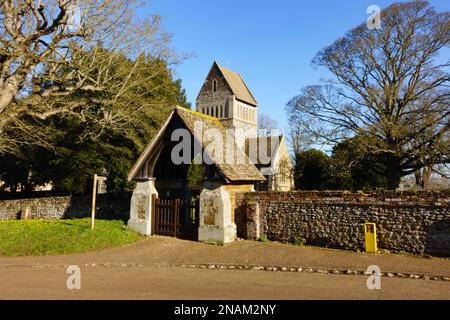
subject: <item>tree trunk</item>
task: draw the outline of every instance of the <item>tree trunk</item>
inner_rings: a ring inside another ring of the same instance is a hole
[[[8,105],[12,102],[16,95],[18,91],[19,86],[18,83],[18,79],[15,78],[17,77],[11,77],[13,78],[9,80],[1,87],[0,88],[0,113],[1,115]]]
[[[0,90],[0,114],[4,111],[9,104],[10,104],[14,97],[14,94],[12,94],[7,90]]]
[[[423,170],[422,186],[421,186],[423,190],[427,190],[429,187],[429,183],[432,173],[432,168],[430,167],[425,167]]]
[[[395,190],[399,187],[401,179],[401,176],[400,161],[397,157],[390,155],[388,155],[386,160],[385,163],[385,169],[386,167],[385,174],[386,182],[387,186],[386,186],[388,190]]]
[[[432,168],[428,166],[416,171],[415,174],[416,184],[422,188],[422,190],[427,190],[429,185],[429,183],[432,173]]]
[[[417,170],[414,174],[417,187],[418,186],[422,186],[423,182],[423,178],[421,170]]]

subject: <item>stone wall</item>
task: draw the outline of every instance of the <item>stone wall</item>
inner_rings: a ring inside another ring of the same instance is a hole
[[[284,193],[272,192],[242,193],[236,196],[236,220],[238,236],[243,238],[256,240],[262,236],[274,241],[291,242],[296,239],[302,241],[308,245],[355,250],[364,250],[364,223],[369,222],[377,223],[378,247],[389,251],[422,254],[426,253],[450,257],[450,192],[446,192],[416,192],[408,193],[390,192],[367,194],[356,194],[345,192],[288,192]]]
[[[29,207],[29,219],[65,219],[90,217],[91,213],[92,200],[91,196],[68,196],[64,197],[54,197],[27,199],[11,200],[0,200],[0,220],[15,220],[20,218],[22,210]],[[96,217],[100,219],[118,219],[126,221],[129,219],[130,204],[131,194],[122,194],[120,195],[112,194],[97,195],[97,206]]]

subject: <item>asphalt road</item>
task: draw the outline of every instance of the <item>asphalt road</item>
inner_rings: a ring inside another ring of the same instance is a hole
[[[81,290],[68,290],[66,284],[69,275],[63,267],[34,268],[27,266],[13,266],[0,269],[0,299],[197,299],[344,299],[450,299],[450,282],[382,277],[380,290],[369,290],[366,285],[367,277],[358,275],[332,275],[235,270],[221,270],[150,267],[122,267],[118,266],[81,268]]]

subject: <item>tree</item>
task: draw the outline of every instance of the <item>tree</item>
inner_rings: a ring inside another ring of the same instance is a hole
[[[32,132],[40,132],[45,135],[47,144],[39,144],[35,142],[22,143],[11,153],[0,154],[0,161],[5,169],[0,164],[0,179],[5,181],[8,189],[14,191],[30,191],[37,186],[51,183],[55,192],[65,194],[84,194],[92,189],[92,177],[95,172],[109,176],[107,182],[108,192],[118,192],[130,190],[132,186],[126,179],[127,174],[136,159],[143,150],[154,132],[165,119],[174,105],[189,106],[179,80],[174,81],[171,70],[164,61],[150,57],[142,57],[142,67],[134,71],[132,80],[135,85],[129,87],[118,97],[115,91],[93,93],[82,91],[63,96],[60,101],[51,96],[41,100],[47,103],[71,104],[83,100],[90,106],[81,113],[63,115],[58,113],[43,120],[22,116],[20,120],[26,128],[32,128]],[[128,77],[130,69],[135,65],[135,61],[97,47],[95,55],[100,55],[101,59],[110,60],[114,66],[109,73],[111,89],[114,83],[123,83],[123,79]],[[113,127],[99,121],[97,115],[107,109],[123,113],[122,119],[125,120],[128,113],[135,112],[130,121],[117,122]],[[6,132],[8,136],[15,134],[14,138],[23,142],[31,139],[24,130],[13,130],[9,128]],[[100,69],[92,68],[87,75],[97,78]],[[19,103],[28,103],[26,99]],[[95,56],[91,52],[89,56]],[[27,99],[33,99],[32,95]]]
[[[296,189],[311,190],[323,190],[327,188],[328,184],[328,173],[330,169],[330,160],[328,156],[320,150],[312,149],[295,154],[294,181]]]
[[[270,136],[274,130],[278,130],[279,128],[278,122],[270,117],[270,116],[263,114],[259,114],[258,119],[258,129],[260,130],[260,134],[264,135],[268,135]]]
[[[333,189],[358,190],[368,190],[386,187],[386,180],[384,175],[385,169],[381,161],[374,156],[366,153],[364,149],[364,145],[357,137],[355,138],[346,140],[341,142],[334,146],[331,157],[331,166],[329,176],[329,188]]]
[[[176,63],[178,58],[166,47],[171,37],[160,27],[160,18],[157,14],[139,20],[135,13],[135,1],[123,0],[80,0],[76,1],[48,0],[0,0],[0,151],[22,142],[4,133],[8,130],[21,130],[29,135],[31,140],[44,142],[46,137],[32,127],[24,127],[23,117],[31,117],[41,121],[58,114],[76,116],[87,123],[95,121],[99,127],[105,127],[121,129],[125,123],[130,123],[143,106],[128,104],[131,92],[140,95],[159,89],[157,87],[141,86],[139,82],[157,83],[149,81],[165,68],[148,70],[147,78],[136,77],[136,73],[148,66],[148,59],[163,61],[167,64]],[[117,77],[116,67],[124,58],[134,62],[125,69],[120,70],[121,77]],[[102,103],[102,109],[91,112],[92,101]],[[101,95],[106,93],[113,103],[105,104]],[[65,98],[77,95],[82,98],[78,99]],[[136,86],[145,91],[136,92]],[[123,106],[127,106],[124,112]]]
[[[364,137],[366,153],[375,156],[385,167],[385,176],[389,190],[398,187],[401,177],[411,174],[425,167],[431,167],[435,164],[450,162],[449,133],[450,98],[448,69],[450,61],[439,62],[437,58],[442,49],[449,46],[450,12],[438,13],[425,1],[414,1],[403,3],[396,3],[381,12],[382,22],[382,29],[371,30],[364,24],[351,30],[343,37],[319,52],[312,62],[317,66],[326,67],[336,77],[326,84],[303,87],[301,94],[290,101],[287,107],[291,122],[296,122],[308,133],[312,133],[325,143],[336,143],[355,136]]]

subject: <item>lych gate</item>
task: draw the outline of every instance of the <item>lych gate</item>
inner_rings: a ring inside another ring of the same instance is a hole
[[[194,197],[190,203],[189,203],[178,198],[172,199],[160,199],[156,198],[156,195],[153,195],[152,202],[152,211],[155,212],[153,221],[155,234],[159,235],[172,236],[185,239],[198,239],[199,214],[199,197]]]
[[[233,163],[224,163],[225,156],[219,157],[215,154],[206,154],[203,134],[209,129],[213,129],[220,133],[225,142],[229,135],[218,119],[177,107],[172,112],[144,152],[129,174],[129,180],[135,180],[137,184],[131,200],[131,216],[129,222],[129,227],[143,234],[150,235],[158,234],[225,243],[234,241],[236,237],[236,226],[234,222],[234,196],[236,192],[251,191],[255,182],[264,180],[264,178],[243,152],[233,144],[234,154],[236,158],[244,161]],[[203,163],[204,171],[204,181],[199,185],[190,185],[187,179],[190,163],[175,164],[172,158],[174,147],[178,145],[181,141],[172,141],[172,133],[178,129],[185,129],[190,135],[191,161],[197,149],[209,157],[208,164]],[[201,122],[202,131],[198,133],[195,126]]]

